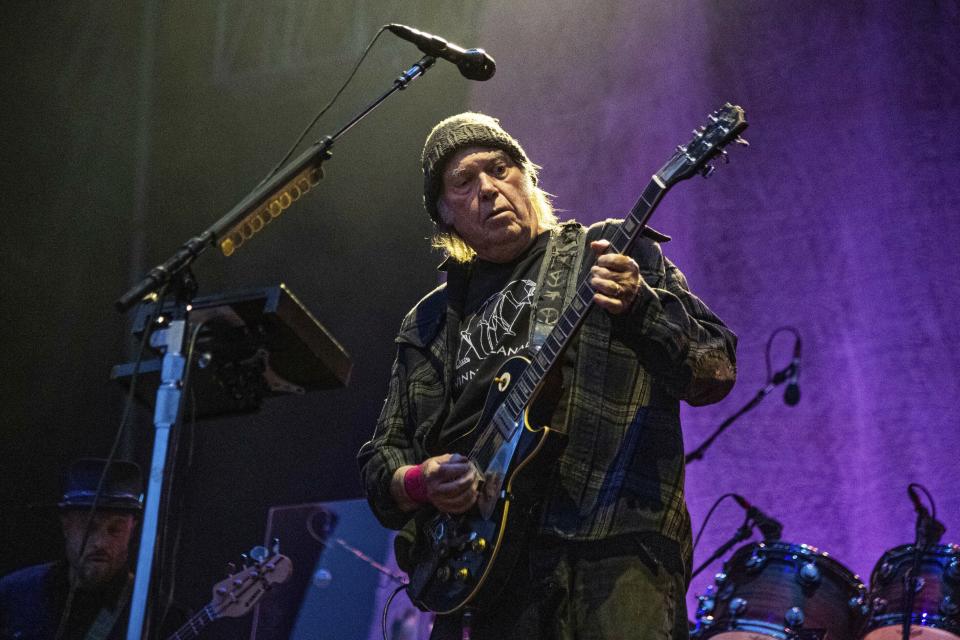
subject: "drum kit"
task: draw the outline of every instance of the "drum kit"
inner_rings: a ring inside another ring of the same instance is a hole
[[[697,623],[690,636],[696,640],[762,640],[769,638],[784,640],[899,640],[908,615],[911,627],[910,637],[922,640],[960,640],[960,544],[925,545],[917,555],[915,545],[902,545],[884,552],[872,571],[869,588],[854,574],[827,553],[809,545],[768,541],[744,545],[732,555],[705,593],[698,596]],[[913,598],[908,594],[911,583],[914,587]],[[915,561],[920,569],[912,572]]]

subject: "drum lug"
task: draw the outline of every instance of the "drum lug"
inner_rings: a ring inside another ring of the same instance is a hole
[[[730,612],[734,615],[739,615],[745,612],[748,602],[746,599],[739,597],[732,599],[729,605]]]
[[[872,609],[875,614],[885,613],[888,605],[888,601],[881,597],[874,597],[872,604]]]
[[[884,581],[888,581],[893,574],[894,570],[894,566],[889,562],[885,562],[880,566],[879,577]]]
[[[960,613],[960,603],[956,602],[949,594],[941,600],[940,607],[940,611],[947,616],[953,616]]]
[[[947,580],[952,583],[960,582],[960,559],[954,558],[948,565],[945,574]]]
[[[712,613],[715,607],[715,599],[708,595],[697,596],[698,606],[696,613],[696,617],[699,619],[707,615]]]
[[[766,562],[766,555],[759,549],[755,549],[752,554],[747,560],[745,564],[748,571],[752,573],[759,572],[764,566]]]
[[[802,585],[810,587],[819,584],[821,578],[821,574],[820,570],[813,561],[802,564],[798,572],[798,580]]]
[[[868,616],[870,609],[867,600],[866,588],[861,585],[856,596],[851,597],[848,602],[848,606],[852,611],[856,611],[863,616]]]
[[[786,622],[790,627],[795,628],[803,627],[804,619],[804,614],[802,609],[798,607],[791,607],[784,616]]]
[[[923,589],[926,584],[926,580],[922,576],[916,578],[916,582],[914,588],[915,593],[920,593]],[[911,579],[908,571],[903,578],[904,589],[908,591]]]

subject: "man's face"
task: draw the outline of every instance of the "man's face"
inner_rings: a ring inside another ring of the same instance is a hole
[[[61,513],[61,518],[66,544],[66,556],[72,572],[82,588],[94,588],[104,585],[126,568],[130,540],[136,524],[136,518],[130,514],[105,512],[95,514],[83,556],[80,558],[80,549],[83,538],[87,515],[86,510],[72,510]]]
[[[519,166],[503,150],[484,147],[469,147],[454,154],[447,162],[444,169],[440,211],[446,223],[452,225],[458,234],[482,259],[497,263],[507,262],[519,256],[533,241],[540,231],[536,214],[530,206],[529,181]]]

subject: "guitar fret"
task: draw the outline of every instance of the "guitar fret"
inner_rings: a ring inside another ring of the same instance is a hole
[[[618,228],[610,244],[617,253],[622,253],[626,248],[632,238],[622,228]]]

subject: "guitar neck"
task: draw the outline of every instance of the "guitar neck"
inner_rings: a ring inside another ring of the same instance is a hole
[[[187,640],[197,638],[205,627],[211,622],[217,618],[212,602],[192,617],[181,627],[166,640]]]
[[[534,358],[503,403],[512,415],[519,416],[530,401],[582,322],[587,312],[592,308],[594,292],[588,273],[580,282],[575,294]],[[655,174],[611,240],[608,253],[625,253],[641,233],[657,205],[669,188],[659,177]]]

